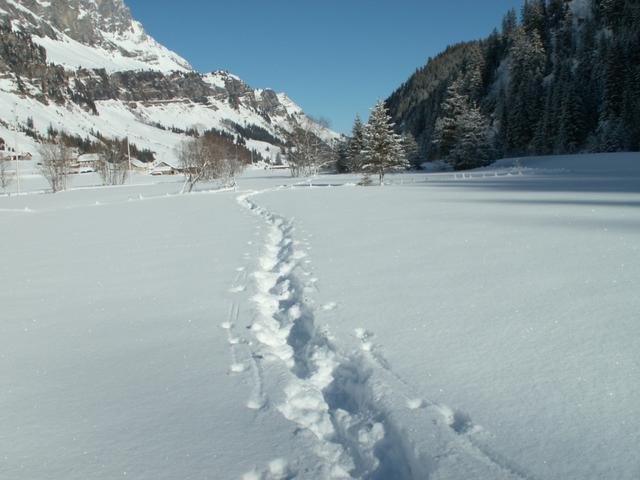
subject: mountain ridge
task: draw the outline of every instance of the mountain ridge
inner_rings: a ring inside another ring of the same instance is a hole
[[[0,118],[0,136],[9,141],[16,129],[21,130],[21,143],[33,150],[37,148],[33,140],[44,136],[52,129],[80,138],[95,139],[131,136],[139,147],[154,152],[157,160],[175,161],[176,149],[185,137],[185,132],[214,130],[233,138],[255,152],[255,157],[274,162],[296,128],[310,129],[326,142],[338,137],[335,133],[306,116],[301,108],[284,93],[277,93],[270,89],[253,88],[235,75],[221,70],[205,74],[197,72],[181,57],[155,41],[131,15],[129,10],[121,0],[54,0],[46,2],[38,0],[0,0],[0,100],[4,112],[13,112]],[[79,19],[82,26],[68,26]],[[115,14],[107,20],[102,18],[110,12]]]

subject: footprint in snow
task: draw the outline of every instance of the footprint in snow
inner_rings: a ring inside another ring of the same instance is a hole
[[[440,405],[438,408],[450,428],[458,434],[465,434],[479,430],[479,427],[475,426],[468,414],[459,410],[455,410],[445,405]]]
[[[361,349],[364,351],[369,352],[373,350],[373,344],[370,340],[374,337],[373,333],[363,328],[356,328],[354,331],[356,336],[361,342]]]
[[[247,401],[246,406],[248,409],[253,410],[261,410],[265,407],[265,402],[262,400],[252,400],[254,399]]]
[[[286,460],[281,458],[270,461],[266,469],[262,471],[253,470],[244,474],[241,480],[285,480],[293,478],[295,476],[292,472]]]
[[[246,370],[246,366],[243,364],[239,363],[235,363],[230,366],[230,371],[233,373],[241,373],[245,371]]]
[[[419,398],[414,398],[416,399],[408,399],[407,402],[407,407],[411,410],[416,410],[424,408],[428,405],[427,404],[423,399]]]
[[[332,311],[336,309],[337,307],[337,303],[333,302],[330,302],[322,306],[322,310],[325,311]]]

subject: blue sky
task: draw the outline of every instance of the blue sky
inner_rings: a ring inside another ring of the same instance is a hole
[[[435,55],[452,43],[484,37],[500,25],[503,14],[510,8],[520,10],[523,0],[322,0],[246,0],[242,1],[194,0],[125,0],[133,14],[156,39],[185,58],[199,71],[227,70],[239,76],[252,86],[284,91],[310,115],[329,118],[335,130],[346,133],[350,131],[354,115],[358,112],[364,119],[377,99],[387,97],[430,57]]]

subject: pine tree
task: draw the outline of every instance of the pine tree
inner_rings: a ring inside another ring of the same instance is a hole
[[[603,152],[615,152],[624,150],[628,148],[629,133],[623,122],[620,118],[609,118],[601,122],[596,133],[597,139],[597,143],[596,150]]]
[[[510,86],[507,98],[507,153],[518,154],[526,153],[532,146],[531,144],[543,109],[543,77],[546,60],[545,51],[538,33],[534,31],[527,33],[523,28],[516,33],[514,43],[511,49],[511,75]]]
[[[396,134],[393,128],[394,124],[383,101],[379,101],[372,110],[369,120],[364,131],[365,145],[364,152],[365,162],[362,168],[365,172],[378,175],[380,185],[384,185],[384,176],[388,171],[406,169],[410,166],[405,156],[400,135]]]
[[[571,66],[565,65],[562,70],[559,80],[559,84],[562,89],[558,122],[559,126],[556,141],[556,151],[559,153],[573,153],[577,152],[584,139],[584,121],[585,115],[583,109],[584,104],[581,97],[578,95],[576,81],[573,76]]]
[[[358,114],[356,116],[352,131],[352,135],[348,143],[346,155],[347,157],[347,169],[352,172],[361,171],[363,163],[363,153],[365,146],[365,136],[364,138],[365,128]]]
[[[541,40],[542,40],[544,44],[547,37],[546,32],[547,23],[546,22],[546,7],[545,0],[525,0],[522,12],[522,25],[525,31],[529,34],[536,33]]]
[[[406,158],[412,168],[419,169],[422,162],[422,156],[421,158],[419,147],[414,137],[409,131],[402,136],[402,142]]]
[[[446,98],[442,104],[441,111],[435,124],[433,140],[435,150],[439,158],[447,158],[457,139],[457,119],[467,111],[469,100],[462,94],[463,86],[461,80],[456,80],[447,88]]]
[[[485,165],[489,161],[491,153],[489,135],[489,125],[488,121],[468,97],[460,92],[462,83],[455,80],[448,90],[448,97],[443,104],[442,116],[438,118],[434,134],[435,142],[438,147],[441,158],[446,160],[456,169],[467,169]]]
[[[504,17],[502,23],[502,35],[505,42],[506,46],[510,46],[514,35],[517,29],[517,15],[515,9],[510,9]]]
[[[346,173],[351,171],[349,158],[348,157],[348,152],[349,142],[343,135],[340,139],[335,141],[333,146],[333,150],[336,160],[335,164],[337,173]]]
[[[607,47],[605,74],[604,108],[603,115],[608,118],[618,117],[621,113],[624,94],[625,61],[623,47],[617,42]]]
[[[491,151],[489,139],[489,126],[487,121],[478,108],[474,106],[470,106],[457,120],[457,129],[456,142],[450,153],[448,160],[451,165],[457,170],[469,169],[487,165],[491,159]]]
[[[479,101],[483,93],[484,87],[484,76],[485,60],[478,44],[474,44],[470,51],[469,55],[466,62],[466,72],[464,76],[465,93],[475,102]]]

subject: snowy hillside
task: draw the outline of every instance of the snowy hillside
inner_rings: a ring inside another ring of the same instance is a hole
[[[635,480],[640,469],[637,447],[640,442],[639,326],[640,230],[640,154],[605,154],[513,160],[477,172],[391,175],[385,187],[356,188],[351,176],[328,176],[298,183],[286,175],[252,171],[240,180],[238,191],[206,191],[177,196],[181,184],[139,176],[129,185],[112,188],[90,187],[91,176],[82,176],[82,187],[54,195],[36,194],[45,184],[37,176],[23,179],[30,194],[0,198],[0,220],[4,233],[0,275],[9,280],[0,292],[0,376],[3,380],[0,440],[0,476],[17,480],[40,478],[89,479],[133,478],[144,479],[209,478],[213,479],[528,480],[538,479]]]
[[[228,134],[267,161],[274,161],[296,127],[312,130],[326,142],[338,137],[334,132],[315,123],[285,94],[266,89],[253,89],[235,75],[221,71],[204,74],[195,73],[187,62],[149,37],[121,0],[55,0],[48,2],[32,0],[0,0],[0,18],[5,25],[0,30],[0,101],[3,114],[0,120],[0,135],[11,149],[17,137],[17,148],[37,155],[35,142],[52,128],[89,141],[98,141],[99,134],[108,138],[129,136],[138,148],[151,150],[158,161],[175,161],[175,149],[185,138],[185,131],[194,129],[200,132],[212,129]]]
[[[155,152],[157,161],[176,161],[176,148],[185,138],[184,134],[171,131],[174,127],[181,130],[194,128],[202,132],[214,128],[239,136],[234,124],[245,127],[251,125],[263,129],[281,142],[278,146],[266,141],[244,138],[247,147],[258,152],[268,161],[274,161],[289,132],[297,125],[306,125],[310,122],[299,107],[282,95],[286,105],[268,117],[261,115],[250,104],[233,108],[226,100],[212,94],[204,104],[186,99],[161,102],[123,102],[119,100],[104,100],[95,102],[97,115],[91,113],[76,104],[58,105],[54,103],[45,104],[31,97],[16,95],[17,87],[10,79],[0,83],[0,107],[3,112],[11,112],[6,118],[11,123],[4,125],[0,122],[0,137],[13,147],[17,135],[19,150],[37,154],[37,142],[23,133],[16,133],[13,124],[25,125],[28,119],[32,119],[34,130],[45,136],[49,127],[85,138],[92,138],[95,131],[109,137],[122,137],[129,136],[132,143]],[[221,72],[203,77],[210,82],[223,82],[227,75]],[[249,91],[246,97],[250,103],[261,100],[261,92]],[[334,137],[335,133],[322,128],[324,138],[328,140]]]

